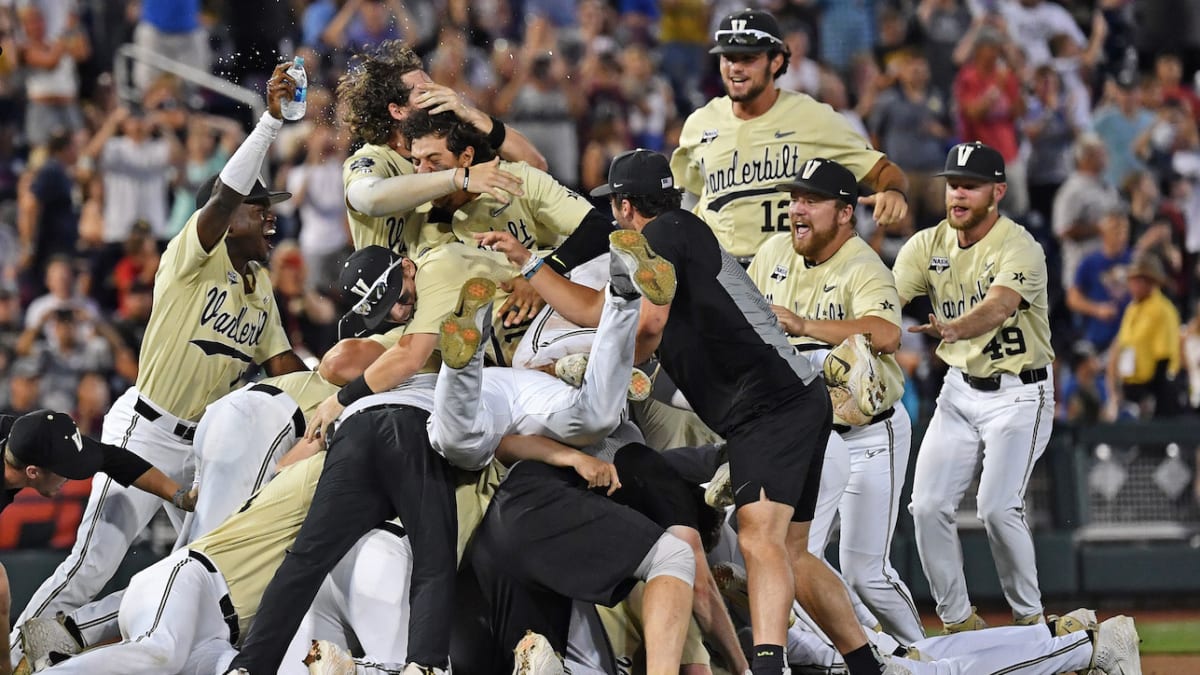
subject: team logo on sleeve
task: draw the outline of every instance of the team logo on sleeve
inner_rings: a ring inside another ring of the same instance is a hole
[[[1023,284],[1026,279],[1025,275],[1021,272],[1013,272],[1013,280],[1019,283]]]
[[[928,270],[936,272],[940,274],[949,268],[950,264],[948,258],[941,256],[932,256],[929,263]]]
[[[236,284],[239,279],[237,273],[233,271],[227,271],[227,278],[231,284]]]
[[[710,143],[715,140],[718,136],[718,129],[711,129],[703,131],[702,136],[700,142],[703,144]]]
[[[771,279],[777,282],[782,282],[788,277],[788,268],[783,265],[776,265],[770,276]]]
[[[353,161],[349,167],[352,172],[365,173],[371,173],[371,167],[373,167],[375,163],[374,159],[367,157],[362,157]]]

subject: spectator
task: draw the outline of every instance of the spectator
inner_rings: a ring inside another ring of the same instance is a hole
[[[329,23],[322,35],[321,39],[324,45],[331,48],[347,48],[360,51],[376,46],[386,40],[401,38],[412,40],[416,33],[412,19],[399,0],[347,0]]]
[[[589,138],[583,152],[581,163],[581,191],[585,193],[607,182],[608,172],[612,159],[630,148],[629,138],[623,117],[614,106],[604,105],[593,110],[591,122],[589,126]]]
[[[82,333],[90,332],[90,322],[99,317],[99,309],[93,301],[81,295],[76,287],[76,278],[72,260],[65,256],[55,256],[48,261],[45,271],[45,282],[47,293],[33,300],[27,308],[25,326],[27,330],[36,325],[46,325],[51,311],[84,309],[83,318],[80,322],[79,329]],[[47,339],[53,338],[48,327],[42,335]]]
[[[1122,186],[1122,193],[1126,200],[1130,216],[1131,238],[1137,255],[1150,255],[1156,257],[1171,277],[1184,270],[1181,233],[1187,228],[1176,208],[1164,208],[1157,183],[1149,171],[1131,173]]]
[[[31,3],[18,9],[23,37],[18,45],[17,57],[25,67],[25,92],[27,100],[25,110],[25,126],[26,142],[32,146],[44,145],[55,132],[71,133],[83,127],[83,119],[78,100],[79,87],[77,63],[89,57],[90,46],[85,33],[81,30],[73,13],[67,14],[67,23],[61,34],[51,33],[41,9]]]
[[[140,280],[134,282],[127,291],[123,308],[117,313],[113,328],[122,343],[135,355],[139,354],[147,327],[153,303],[153,285]]]
[[[674,92],[676,109],[678,115],[684,115],[704,104],[704,98],[700,90],[700,83],[711,61],[707,53],[710,38],[707,28],[709,17],[709,3],[704,0],[661,0],[662,15],[659,30],[660,71],[665,75]]]
[[[168,172],[182,154],[182,149],[173,132],[164,126],[162,116],[148,116],[142,109],[121,107],[113,110],[82,152],[83,158],[94,159],[103,176],[104,190],[104,243],[112,249],[120,250],[135,222],[142,220],[148,222],[155,237],[164,241],[167,237]],[[123,135],[113,136],[119,126]],[[151,135],[156,129],[159,133],[158,138]]]
[[[306,280],[306,270],[303,256],[295,242],[285,240],[273,252],[270,264],[272,282],[281,322],[294,350],[302,359],[315,361],[337,341],[336,324],[338,317],[337,308],[329,298],[313,290]]]
[[[1054,197],[1071,172],[1071,147],[1079,130],[1071,115],[1068,98],[1063,91],[1061,78],[1050,65],[1042,65],[1035,72],[1032,96],[1028,98],[1027,111],[1021,125],[1023,133],[1029,141],[1030,150],[1027,176],[1031,210],[1038,222],[1031,222],[1031,229],[1043,230],[1051,224]]]
[[[1094,69],[1103,56],[1103,45],[1109,28],[1102,12],[1098,10],[1093,13],[1092,30],[1086,49],[1080,47],[1071,35],[1063,33],[1052,36],[1050,41],[1051,59],[1050,64],[1061,79],[1063,92],[1071,120],[1076,127],[1085,128],[1091,125],[1092,103],[1089,83]]]
[[[1200,135],[1197,131],[1196,123],[1185,101],[1168,97],[1158,109],[1156,118],[1153,123],[1142,131],[1134,142],[1134,152],[1138,158],[1145,163],[1161,182],[1169,176],[1174,155],[1179,152],[1192,151],[1200,148]]]
[[[301,16],[301,45],[308,48],[322,52],[326,51],[327,45],[321,40],[326,29],[342,6],[346,4],[347,0],[313,0],[305,8]]]
[[[1186,369],[1188,382],[1188,405],[1193,412],[1200,411],[1200,306],[1193,311],[1192,317],[1183,328],[1183,340],[1182,353]]]
[[[959,105],[959,122],[962,140],[969,141],[978,140],[998,150],[1005,160],[1008,183],[1008,191],[1001,205],[1014,215],[1024,214],[1028,206],[1024,165],[1019,153],[1017,122],[1025,114],[1025,100],[1021,93],[1020,83],[1013,65],[1002,58],[1002,50],[1006,45],[1001,35],[988,28],[978,30],[974,39],[971,60],[960,69],[954,84],[954,97]]]
[[[1180,411],[1179,388],[1176,380],[1181,364],[1181,324],[1179,314],[1173,303],[1160,290],[1166,279],[1162,269],[1154,258],[1138,258],[1130,268],[1128,284],[1131,301],[1124,313],[1118,333],[1109,352],[1107,374],[1108,397],[1105,405],[1104,418],[1109,421],[1116,420],[1126,403],[1137,418],[1146,419],[1172,415]]]
[[[641,44],[631,44],[620,52],[621,87],[624,99],[629,103],[627,120],[633,146],[662,152],[665,146],[665,135],[667,126],[676,116],[670,84],[662,77],[656,74],[648,50]]]
[[[43,408],[40,385],[41,375],[41,370],[36,361],[29,359],[20,359],[13,365],[8,381],[8,397],[0,414],[20,416],[38,409]]]
[[[1192,88],[1182,84],[1183,72],[1183,66],[1180,56],[1172,51],[1158,54],[1155,61],[1154,75],[1158,85],[1161,89],[1163,97],[1167,99],[1175,99],[1183,102],[1194,121],[1200,122],[1200,99]]]
[[[113,351],[105,339],[93,331],[81,332],[78,328],[79,324],[96,325],[84,310],[63,308],[48,313],[43,324],[29,327],[18,346],[18,352],[39,361],[42,367],[41,395],[46,406],[58,409],[73,409],[76,403],[75,396],[80,378],[85,371],[96,370],[111,370],[113,366]],[[27,345],[27,340],[46,331],[50,332],[50,338]]]
[[[1112,210],[1117,204],[1118,196],[1114,188],[1105,182],[1104,177],[1107,155],[1104,143],[1093,134],[1084,134],[1077,139],[1074,148],[1075,169],[1069,176],[1055,196],[1052,209],[1052,228],[1061,248],[1062,288],[1069,288],[1073,285],[1077,268],[1084,257],[1100,247],[1098,223],[1102,215]]]
[[[75,182],[70,172],[77,158],[77,151],[72,135],[57,132],[48,143],[48,158],[34,174],[27,198],[22,201],[17,220],[24,260],[22,266],[32,273],[45,268],[48,260],[54,255],[71,255],[75,254],[79,225],[79,210],[74,197]]]
[[[309,288],[324,292],[333,287],[350,242],[344,198],[341,190],[325,190],[323,186],[338,185],[341,180],[346,148],[338,141],[334,127],[318,123],[308,141],[305,163],[291,168],[287,177],[287,191],[292,193],[291,205],[298,209],[300,219],[299,250],[303,256],[305,266],[310,273]]]
[[[545,53],[533,56],[528,49],[522,52],[512,78],[498,94],[495,103],[495,113],[505,118],[545,154],[550,173],[566,186],[575,188],[579,183],[579,144],[575,120],[586,110],[586,98],[578,86],[565,80],[566,70],[561,58],[556,55]]]
[[[19,301],[16,293],[4,287],[0,287],[0,350],[12,351],[15,347],[20,335],[23,331],[22,316]]]
[[[1083,338],[1101,352],[1106,351],[1120,327],[1122,313],[1129,300],[1127,274],[1131,256],[1129,245],[1129,221],[1122,210],[1112,210],[1102,216],[1098,226],[1102,248],[1084,257],[1076,272],[1074,280],[1067,293],[1067,306],[1082,322]]]
[[[126,312],[127,295],[134,284],[153,285],[155,275],[158,269],[160,257],[156,242],[147,224],[139,221],[134,226],[125,244],[125,254],[117,263],[112,273],[112,283],[114,288],[118,313]]]
[[[1109,185],[1120,185],[1128,174],[1145,168],[1144,164],[1135,154],[1133,149],[1134,143],[1144,130],[1154,123],[1155,116],[1142,106],[1136,87],[1136,77],[1130,73],[1123,73],[1114,82],[1107,86],[1108,102],[1097,109],[1093,117],[1092,129],[1104,143],[1109,160],[1105,178]]]
[[[970,12],[965,8],[960,0],[921,0],[916,10],[916,15],[925,35],[924,49],[930,66],[931,80],[935,86],[944,91],[950,91],[957,69],[954,55],[956,47],[962,36],[967,34],[972,24]]]
[[[175,168],[173,199],[172,206],[164,234],[167,239],[173,238],[184,226],[195,210],[195,193],[200,184],[209,177],[219,172],[244,137],[241,126],[235,120],[216,116],[195,114],[189,118],[183,156]]]
[[[462,28],[452,25],[445,25],[440,29],[437,47],[429,53],[425,60],[431,79],[454,90],[464,97],[471,106],[478,107],[485,102],[487,93],[494,85],[494,78],[486,55],[478,48],[468,42],[466,33]]]
[[[908,177],[911,212],[919,228],[936,224],[945,212],[943,182],[934,178],[934,174],[942,169],[945,157],[945,149],[952,135],[950,127],[949,104],[943,93],[931,87],[928,63],[923,54],[914,49],[895,59],[896,84],[879,94],[868,120],[872,136],[878,149],[896,160]]]
[[[101,433],[103,418],[111,405],[112,399],[107,380],[103,373],[96,371],[89,371],[81,374],[76,393],[76,406],[72,415],[81,433],[88,436],[99,437]]]
[[[1060,396],[1065,403],[1065,417],[1067,421],[1080,426],[1094,424],[1100,421],[1105,402],[1105,394],[1100,377],[1104,367],[1093,346],[1084,340],[1074,344],[1068,360],[1070,371]]]
[[[1015,42],[1019,43],[1026,53],[1029,67],[1036,67],[1051,61],[1050,40],[1058,35],[1064,35],[1080,49],[1084,47],[1087,41],[1082,31],[1067,10],[1059,4],[1042,0],[1001,0],[996,4],[1007,25],[1008,37]]]
[[[790,51],[788,66],[783,74],[776,79],[776,83],[779,88],[805,93],[815,97],[819,91],[820,81],[820,66],[809,55],[811,41],[808,27],[802,24],[792,24],[784,28],[784,41]]]
[[[865,54],[870,54],[876,39],[876,32],[874,24],[876,5],[875,0],[817,0],[816,4],[821,10],[818,27],[820,61],[841,73],[848,73],[855,57]]]

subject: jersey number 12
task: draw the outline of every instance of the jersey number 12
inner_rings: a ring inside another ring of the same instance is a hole
[[[764,213],[764,221],[761,232],[789,231],[790,227],[788,212],[790,204],[790,200],[780,200],[776,202],[772,200],[765,200],[760,203]]]

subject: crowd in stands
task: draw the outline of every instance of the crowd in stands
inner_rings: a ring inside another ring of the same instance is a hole
[[[127,41],[259,91],[274,63],[293,54],[305,56],[310,85],[307,118],[286,127],[270,164],[272,181],[296,195],[280,209],[279,233],[270,264],[278,305],[296,351],[314,362],[335,342],[338,308],[331,287],[349,246],[341,184],[342,161],[352,150],[335,95],[338,76],[355,66],[353,54],[395,37],[415,45],[433,79],[460,92],[470,103],[518,128],[541,150],[557,180],[584,192],[603,183],[612,157],[634,146],[671,153],[684,117],[722,90],[709,48],[718,19],[748,4],[771,10],[784,24],[792,61],[778,85],[810,94],[834,107],[908,174],[911,218],[887,232],[859,213],[859,231],[889,263],[908,236],[945,216],[940,170],[947,148],[961,140],[980,139],[1004,153],[1010,190],[1001,208],[1035,233],[1048,257],[1060,418],[1079,423],[1183,414],[1200,407],[1200,293],[1196,254],[1200,247],[1200,102],[1191,77],[1200,62],[1199,2],[1189,0],[650,0],[1,0],[0,8],[0,410],[17,414],[42,406],[73,412],[84,432],[95,434],[107,405],[134,380],[160,252],[193,211],[196,187],[221,167],[253,119],[248,109],[155,68],[114,59]],[[910,380],[904,403],[914,417],[926,417],[944,371],[920,334],[907,334],[899,357]],[[915,304],[911,321],[923,324],[924,312]],[[137,97],[117,96],[127,80]]]

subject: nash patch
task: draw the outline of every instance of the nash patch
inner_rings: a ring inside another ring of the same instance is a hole
[[[928,270],[936,272],[940,274],[949,268],[950,264],[948,258],[939,256],[934,256],[930,258]]]
[[[776,265],[769,278],[778,282],[784,281],[787,277],[789,272],[787,267],[783,265]]]
[[[700,142],[703,144],[710,143],[715,140],[719,135],[717,129],[711,129],[703,131]]]

